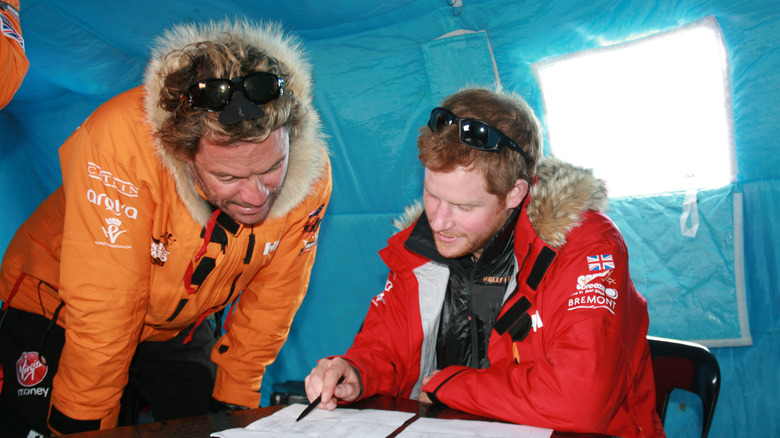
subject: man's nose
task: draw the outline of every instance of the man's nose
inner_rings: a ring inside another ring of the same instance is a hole
[[[265,185],[260,177],[255,178],[250,178],[243,188],[241,196],[242,202],[255,206],[259,206],[266,202],[271,190]]]
[[[439,202],[432,211],[430,217],[429,217],[431,229],[435,232],[443,231],[450,228],[451,226],[452,211],[448,204],[444,202]]]

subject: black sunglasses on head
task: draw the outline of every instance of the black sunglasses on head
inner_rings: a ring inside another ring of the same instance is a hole
[[[459,129],[459,139],[461,143],[478,150],[494,152],[498,152],[502,146],[506,146],[520,153],[526,162],[530,162],[529,156],[512,140],[502,132],[496,128],[484,122],[478,120],[466,118],[459,118],[452,112],[446,108],[438,107],[431,112],[428,124],[429,129],[435,133],[441,132],[444,127],[453,124],[457,122]]]
[[[264,104],[280,97],[284,91],[284,80],[273,73],[265,72],[256,72],[243,77],[237,77],[230,79],[208,79],[196,82],[182,95],[182,100],[187,101],[192,109],[200,111],[208,111],[213,112],[222,110],[228,105],[234,93],[240,92],[256,105]]]

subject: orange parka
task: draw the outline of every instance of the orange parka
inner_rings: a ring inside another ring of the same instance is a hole
[[[57,322],[65,328],[65,344],[53,386],[52,404],[68,417],[81,420],[101,419],[101,428],[115,426],[122,391],[128,379],[128,367],[139,342],[166,340],[212,313],[229,306],[233,313],[225,334],[215,346],[210,357],[219,366],[213,396],[220,401],[243,406],[258,406],[263,371],[275,358],[286,339],[294,315],[304,298],[315,256],[319,226],[332,190],[330,166],[316,111],[309,107],[310,126],[291,133],[288,171],[278,197],[267,219],[253,226],[240,225],[205,201],[194,184],[187,165],[158,145],[152,134],[157,105],[146,95],[157,90],[148,72],[146,85],[121,94],[99,107],[59,149],[63,184],[46,199],[18,231],[5,252],[0,281],[0,299],[19,309],[51,317],[58,305],[65,302]],[[297,97],[310,105],[306,88],[299,88]],[[291,71],[286,84],[296,88],[296,73]],[[8,295],[20,278],[15,296]]]
[[[14,95],[21,84],[29,66],[25,53],[20,23],[19,10],[20,5],[18,0],[0,0],[0,27],[2,31],[0,38],[0,108],[5,107]]]

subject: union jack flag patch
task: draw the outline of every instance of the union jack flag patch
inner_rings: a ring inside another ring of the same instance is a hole
[[[4,15],[0,13],[0,27],[3,31],[3,35],[15,40],[22,48],[24,51],[24,40],[22,39],[22,35],[19,34],[14,27],[13,23]]]
[[[3,34],[19,43],[23,50],[25,48],[23,39],[19,32],[15,29],[13,23],[4,15],[0,12],[0,27],[2,30],[2,34]]]
[[[589,271],[597,271],[614,269],[615,267],[612,255],[610,254],[601,254],[603,255],[587,256],[587,260]]]

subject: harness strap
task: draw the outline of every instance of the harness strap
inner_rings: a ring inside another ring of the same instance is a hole
[[[17,279],[14,284],[9,295],[8,299],[4,302],[1,310],[3,311],[2,317],[0,317],[0,327],[2,326],[4,321],[7,314],[7,310],[9,307],[11,301],[15,295],[17,293],[21,283],[26,276],[26,273],[22,272]]]
[[[16,280],[10,292],[8,299],[3,303],[2,310],[5,311],[9,306],[11,301],[15,295],[17,293],[21,283],[26,276],[27,273],[21,272],[19,276]]]
[[[206,251],[211,239],[211,235],[216,225],[216,221],[221,211],[217,208],[208,220],[205,228],[203,245],[195,256],[193,261],[198,262]],[[190,261],[183,280],[187,293],[191,295],[197,293],[196,289],[192,287],[192,278],[194,270],[194,266],[192,261]]]
[[[39,348],[37,349],[38,359],[43,365],[47,365],[45,358],[40,353],[43,349],[46,341],[49,335],[56,324],[59,314],[61,310],[65,304],[64,302],[60,302],[53,315],[49,323],[46,328],[42,339]]]

